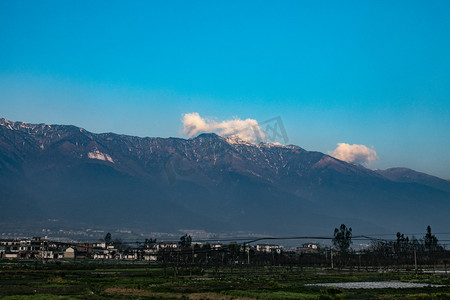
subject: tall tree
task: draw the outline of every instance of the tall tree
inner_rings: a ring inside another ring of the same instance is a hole
[[[145,239],[144,246],[146,248],[153,248],[156,243],[156,237],[155,239],[149,238],[151,239]]]
[[[178,243],[181,249],[182,248],[187,248],[191,246],[192,240],[191,236],[186,234],[181,237],[180,236],[180,241]]]
[[[341,224],[340,228],[335,228],[334,232],[333,245],[340,251],[344,252],[348,251],[349,248],[352,243],[351,238],[352,240],[352,228],[347,228],[345,224]]]
[[[108,245],[111,243],[111,239],[112,237],[110,232],[108,232],[105,236],[104,240],[107,246]]]
[[[398,231],[396,235],[397,239],[394,245],[394,249],[396,254],[398,255],[402,254],[403,256],[409,249],[409,237],[405,236],[399,232]]]
[[[424,245],[426,250],[432,252],[430,251],[434,251],[438,249],[438,240],[436,236],[431,232],[431,228],[428,224],[427,228],[427,232],[425,236],[424,237]]]

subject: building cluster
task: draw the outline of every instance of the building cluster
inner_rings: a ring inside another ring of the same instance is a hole
[[[161,253],[170,253],[180,251],[186,251],[186,248],[180,249],[180,243],[172,242],[149,242],[133,245],[128,245],[120,243],[108,243],[101,241],[94,243],[75,243],[52,241],[45,238],[35,237],[28,239],[0,240],[0,259],[86,259],[109,260],[129,260],[158,261],[161,257]],[[252,250],[258,253],[266,253],[281,254],[284,249],[279,245],[259,244],[251,247],[244,248],[244,251]],[[317,244],[310,243],[296,249],[296,253],[312,253],[317,251]],[[225,249],[227,245],[217,244],[208,244],[208,249],[215,250]],[[207,247],[199,243],[193,243],[188,247],[194,251]]]
[[[84,259],[99,259],[104,260],[108,259],[125,260],[157,260],[157,254],[160,249],[167,248],[177,248],[177,243],[160,243],[152,245],[145,245],[133,247],[126,247],[122,244],[118,244],[102,242],[92,243],[73,243],[52,241],[38,237],[34,237],[30,239],[0,240],[0,258],[19,259],[73,259],[77,258]]]

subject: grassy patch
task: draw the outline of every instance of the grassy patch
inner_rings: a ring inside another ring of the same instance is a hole
[[[155,265],[139,265],[119,263],[90,262],[70,263],[60,264],[47,264],[35,268],[35,264],[28,265],[24,263],[8,264],[6,268],[0,268],[0,298],[5,299],[156,299],[304,299],[334,299],[338,298],[357,299],[449,299],[450,291],[450,279],[448,275],[422,274],[417,275],[409,274],[341,271],[337,270],[242,266],[232,268],[228,267],[215,268],[203,266],[200,273],[196,268],[186,267],[175,272],[171,267],[165,268]],[[384,289],[356,290],[323,287],[309,287],[304,284],[315,283],[352,282],[355,281],[396,281],[444,284],[444,288]]]

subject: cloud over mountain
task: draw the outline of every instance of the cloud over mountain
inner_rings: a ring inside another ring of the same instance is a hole
[[[337,148],[333,151],[329,151],[330,155],[338,159],[342,160],[346,162],[362,164],[362,165],[367,166],[373,161],[378,160],[377,152],[373,149],[371,149],[364,145],[359,145],[355,144],[351,145],[346,143],[338,143]]]
[[[220,122],[203,118],[196,112],[184,114],[182,122],[184,128],[183,132],[190,137],[194,136],[200,133],[215,133],[222,136],[237,136],[242,139],[248,141],[255,141],[264,139],[265,134],[255,119],[248,119],[242,120],[237,118]]]

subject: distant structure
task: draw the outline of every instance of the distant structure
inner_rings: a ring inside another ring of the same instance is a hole
[[[256,250],[258,252],[270,253],[274,253],[281,254],[282,250],[282,247],[278,245],[266,244],[260,244],[256,245]]]
[[[76,250],[74,248],[71,247],[67,248],[64,252],[64,258],[69,259],[75,259],[76,255]]]
[[[310,253],[317,253],[319,250],[318,244],[316,243],[306,243],[302,244],[302,247],[298,247],[296,248],[296,252],[297,254]]]

